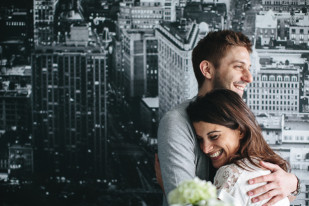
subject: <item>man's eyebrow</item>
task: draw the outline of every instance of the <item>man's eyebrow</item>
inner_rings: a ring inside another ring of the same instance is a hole
[[[235,60],[231,62],[232,64],[235,63],[240,63],[245,65],[246,63],[240,60]],[[250,63],[249,68],[252,66]]]
[[[239,60],[235,60],[230,63],[236,63],[247,64],[243,61]]]

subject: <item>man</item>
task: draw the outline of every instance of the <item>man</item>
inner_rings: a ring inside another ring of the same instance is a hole
[[[215,88],[224,88],[232,90],[242,96],[248,83],[252,83],[252,76],[249,69],[251,65],[250,56],[252,43],[245,35],[231,31],[225,30],[226,31],[211,32],[199,42],[192,52],[192,62],[199,89],[198,96],[204,95],[208,92]],[[177,106],[174,110],[167,112],[161,120],[158,131],[158,155],[160,164],[156,160],[156,175],[160,180],[160,166],[162,175],[164,195],[163,205],[167,205],[166,197],[169,192],[179,185],[182,181],[192,179],[196,176],[202,179],[211,180],[215,172],[210,164],[209,159],[202,153],[197,142],[194,131],[185,110],[191,100],[189,100]],[[249,196],[260,194],[250,201],[257,202],[271,197],[267,205],[271,205],[292,193],[295,194],[299,188],[298,180],[296,176],[284,171],[276,165],[261,162],[261,165],[273,172],[269,175],[263,176],[250,180],[249,184],[264,182],[268,184],[247,192]],[[296,199],[291,196],[289,200]]]

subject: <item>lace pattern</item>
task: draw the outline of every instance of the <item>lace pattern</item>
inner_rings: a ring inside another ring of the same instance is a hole
[[[243,170],[236,165],[234,164],[230,164],[232,165],[228,165],[220,167],[219,170],[218,170],[214,180],[214,184],[218,190],[224,189],[225,191],[230,192],[233,187],[237,181],[241,174]]]

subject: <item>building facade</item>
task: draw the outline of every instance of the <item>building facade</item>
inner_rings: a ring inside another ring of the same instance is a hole
[[[309,16],[304,14],[303,19],[300,19],[296,22],[292,22],[289,28],[290,40],[294,42],[294,44],[298,45],[303,43],[309,46]]]
[[[54,40],[54,27],[56,8],[58,1],[59,0],[34,0],[33,10],[34,30],[34,44],[37,45],[41,44],[44,45],[51,45]]]
[[[153,29],[154,25],[158,25],[159,24],[163,21],[164,13],[164,8],[163,1],[161,0],[157,0],[155,1],[146,1],[134,2],[136,1],[129,2],[125,1],[125,2],[120,3],[120,11],[118,14],[117,27],[120,29]]]
[[[251,109],[255,114],[266,113],[274,114],[278,115],[282,113],[291,114],[299,112],[299,93],[300,81],[299,83],[300,74],[299,67],[291,65],[280,65],[271,65],[262,67],[258,73],[258,75],[253,77],[253,83],[249,84],[247,95],[247,103]]]
[[[191,54],[194,47],[199,39],[199,29],[198,24],[190,22],[177,22],[173,23],[168,23],[160,25],[156,30],[156,36],[158,40],[158,59],[159,69],[158,67],[159,75],[159,116],[162,117],[164,113],[173,108],[173,107],[187,99],[191,98],[197,94],[197,84],[191,62]]]
[[[31,126],[31,66],[21,66],[19,67],[14,67],[10,69],[7,69],[5,73],[0,76],[1,83],[0,88],[0,130],[4,131],[9,130],[13,127],[17,127],[24,130],[30,130]]]
[[[50,157],[54,160],[55,164],[51,171],[58,173],[62,173],[76,171],[79,175],[86,174],[104,174],[106,146],[106,129],[107,125],[106,90],[106,55],[97,48],[85,47],[45,47],[37,47],[32,57],[33,97],[32,95],[33,111],[33,134],[35,147],[37,154],[44,154],[49,158],[42,159],[43,166]]]
[[[272,43],[271,40],[276,40],[277,38],[277,19],[274,13],[271,10],[266,13],[267,14],[261,15],[256,15],[256,21],[255,25],[256,31],[256,35],[258,39],[259,44],[263,46],[265,45],[267,46],[271,44]]]
[[[158,83],[158,50],[157,48],[158,42],[154,35],[152,31],[130,30],[123,30],[122,41],[123,54],[124,83],[125,93],[126,97],[139,97],[144,96],[153,97],[158,95],[158,91],[157,87]]]
[[[303,8],[308,8],[309,2],[308,0],[262,0],[262,2],[263,10],[266,11],[270,10],[277,11],[291,11],[292,9],[297,10]]]

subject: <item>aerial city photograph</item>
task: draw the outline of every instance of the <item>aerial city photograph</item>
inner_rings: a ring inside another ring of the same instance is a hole
[[[253,113],[262,131],[263,138],[273,151],[290,164],[290,171],[298,180],[296,200],[290,202],[290,206],[309,206],[309,0],[22,0],[0,0],[0,206],[56,206],[161,206],[166,197],[155,171],[156,155],[158,151],[158,130],[160,121],[165,114],[186,100],[196,97],[200,89],[193,69],[192,52],[198,42],[209,33],[227,30],[243,33],[252,43],[251,62],[250,70],[252,77],[243,92],[242,99]]]

